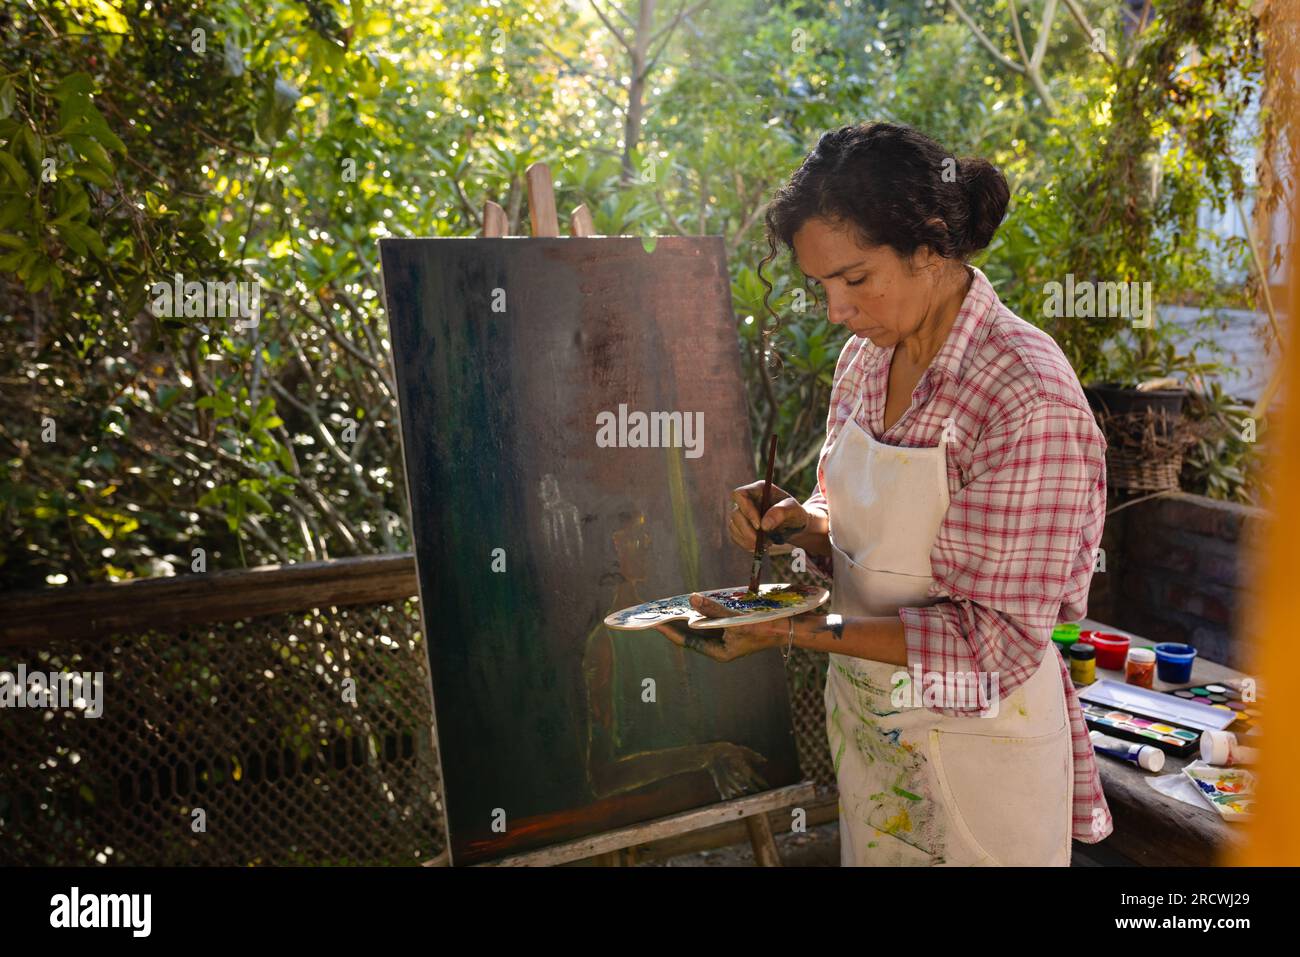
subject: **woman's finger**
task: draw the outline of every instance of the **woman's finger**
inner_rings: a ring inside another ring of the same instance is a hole
[[[794,534],[806,527],[807,521],[806,514],[801,504],[792,497],[787,497],[769,508],[762,518],[761,525],[765,532],[779,531],[782,537]]]
[[[690,629],[679,619],[657,624],[653,627],[678,646],[704,655],[718,661],[726,661],[726,651],[725,644],[717,638]]]
[[[736,507],[733,513],[733,519],[738,516],[752,529],[756,529],[760,518],[758,510],[759,503],[750,493],[753,486],[745,486],[732,490],[731,498]]]
[[[656,623],[653,628],[678,645],[682,645],[685,638],[690,632],[683,620],[676,619]]]
[[[716,661],[727,661],[729,657],[725,645],[722,641],[698,632],[692,632],[684,638],[683,643],[685,648],[702,654]]]
[[[710,618],[722,618],[739,616],[741,612],[729,608],[710,597],[694,592],[689,599],[693,608]]]
[[[752,551],[756,540],[756,531],[739,512],[733,512],[728,524],[728,530],[731,538],[737,545]]]

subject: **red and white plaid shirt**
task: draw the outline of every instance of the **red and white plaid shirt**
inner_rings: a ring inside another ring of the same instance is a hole
[[[841,352],[833,380],[826,438],[818,465],[818,487],[804,507],[827,514],[823,460],[858,398],[863,397],[858,423],[884,444],[906,447],[936,447],[950,418],[947,461],[950,503],[931,553],[936,605],[898,611],[906,632],[908,664],[929,672],[998,672],[1001,693],[1008,694],[1031,676],[1045,654],[1055,655],[1060,665],[1072,734],[1074,779],[1073,838],[1096,844],[1113,830],[1088,732],[1066,664],[1049,644],[1055,624],[1083,618],[1106,511],[1105,443],[1073,370],[1052,337],[1010,312],[981,271],[973,268],[974,278],[946,341],[916,385],[911,406],[888,431],[883,429],[891,349],[878,348],[866,338],[851,336]],[[969,716],[979,710],[935,709],[949,716]],[[830,578],[829,559],[809,563]]]

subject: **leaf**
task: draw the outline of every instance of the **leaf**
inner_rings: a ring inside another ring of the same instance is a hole
[[[76,130],[90,125],[89,113],[93,109],[88,97],[82,96],[65,98],[59,106],[59,119],[61,126],[55,135],[62,137]]]
[[[28,168],[35,174],[39,174],[43,157],[43,150],[41,140],[28,126],[22,126],[16,135],[13,147],[16,150],[21,149],[28,161]]]
[[[174,386],[163,384],[158,387],[156,394],[156,403],[161,410],[166,411],[170,409],[182,395],[182,390]]]
[[[16,91],[11,81],[7,79],[2,83],[0,83],[0,119],[7,118],[12,114],[16,104]]]
[[[64,77],[54,89],[53,94],[56,99],[62,100],[69,97],[82,96],[89,96],[93,91],[93,81],[89,74],[82,72],[77,72]]]
[[[86,139],[80,151],[83,156],[97,168],[107,175],[111,177],[114,172],[114,165],[106,150],[97,141]]]
[[[42,290],[50,281],[53,271],[53,267],[49,261],[43,261],[32,267],[30,276],[27,281],[27,288],[29,292],[36,293]]]
[[[11,200],[3,206],[0,206],[0,229],[11,227],[25,219],[28,211],[28,200],[24,195]],[[7,155],[0,152],[0,156]]]
[[[195,404],[196,408],[212,410],[217,418],[229,417],[234,414],[235,406],[234,398],[225,394],[217,394],[200,398]]]
[[[110,189],[113,185],[111,179],[103,171],[88,163],[82,162],[74,165],[71,171],[72,175],[106,189]]]
[[[11,153],[0,151],[0,165],[13,181],[22,189],[26,189],[30,182],[30,175],[15,158]]]
[[[88,248],[83,238],[76,231],[72,224],[56,224],[56,229],[66,245],[78,255],[84,257],[88,255]]]
[[[99,533],[104,539],[111,539],[113,535],[113,529],[95,516],[90,514],[82,514],[82,519]]]

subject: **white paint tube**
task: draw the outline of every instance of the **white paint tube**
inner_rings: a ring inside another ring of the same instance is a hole
[[[1159,772],[1163,767],[1165,760],[1165,754],[1157,747],[1130,742],[1107,736],[1096,730],[1091,730],[1089,736],[1096,751],[1136,764],[1145,770]]]
[[[1217,766],[1226,766],[1258,763],[1258,750],[1238,744],[1235,733],[1225,731],[1204,731],[1201,737],[1201,756],[1206,763]]]

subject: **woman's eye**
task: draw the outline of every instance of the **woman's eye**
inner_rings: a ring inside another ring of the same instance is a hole
[[[846,280],[846,285],[851,286],[858,286],[865,282],[866,276],[863,277],[855,281],[850,281]]]

